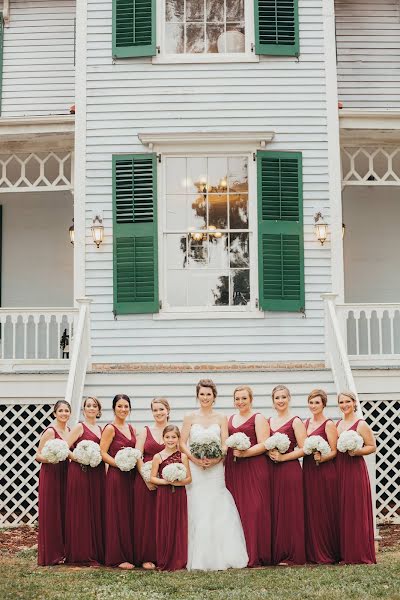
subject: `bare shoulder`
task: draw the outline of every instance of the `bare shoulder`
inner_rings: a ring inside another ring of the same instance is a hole
[[[216,413],[216,417],[217,421],[219,424],[223,424],[223,423],[227,422],[227,416],[225,414],[221,413]]]
[[[115,433],[115,432],[114,428],[112,424],[108,424],[104,427],[103,432],[103,436],[108,437],[114,437]]]
[[[267,422],[267,421],[266,417],[262,414],[261,413],[257,413],[255,417],[255,420],[256,424],[263,424]]]
[[[328,432],[337,432],[337,428],[335,424],[332,420],[328,420],[325,426],[325,431]]]
[[[183,422],[183,426],[185,425],[192,424],[196,416],[196,415],[195,411],[184,416]]]
[[[53,428],[47,428],[43,433],[40,439],[41,442],[45,442],[47,441],[55,438],[55,433]]]
[[[300,418],[296,416],[293,421],[293,427],[296,428],[304,428],[305,430],[305,426],[303,422]]]
[[[366,421],[362,420],[358,423],[357,430],[358,432],[367,434],[368,433],[373,433],[371,428],[367,423]]]

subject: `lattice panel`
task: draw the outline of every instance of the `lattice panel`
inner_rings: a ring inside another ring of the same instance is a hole
[[[33,153],[0,155],[0,192],[44,190],[72,190],[72,153],[67,151],[60,151],[56,153],[52,152],[37,152]]]
[[[0,526],[10,525],[31,524],[38,520],[38,474],[40,466],[34,459],[40,436],[51,421],[52,406],[47,404],[37,405],[4,405],[0,406],[0,435],[1,445],[0,452],[2,467],[0,503]]]
[[[400,476],[400,431],[399,427],[400,401],[367,401],[362,404],[364,417],[372,428],[376,437],[378,449],[376,457],[376,497],[377,521],[400,523],[400,490],[399,486]]]
[[[343,147],[341,152],[342,156],[342,186],[353,185],[400,185],[400,146],[364,146],[362,147]]]

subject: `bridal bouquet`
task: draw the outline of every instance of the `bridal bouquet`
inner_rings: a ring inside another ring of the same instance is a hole
[[[163,468],[162,473],[162,478],[171,483],[175,481],[182,481],[186,478],[187,474],[186,467],[181,463],[171,463]],[[176,487],[172,486],[172,492],[175,492],[175,488]]]
[[[127,448],[123,448],[116,453],[115,460],[117,467],[122,471],[129,471],[133,469],[136,465],[138,459],[141,458],[141,452],[137,449],[129,447],[125,447]]]
[[[284,434],[277,432],[268,438],[264,443],[266,450],[270,450],[277,449],[280,454],[285,454],[289,448],[290,444],[290,440],[288,436]]]
[[[57,439],[53,439],[47,441],[44,446],[41,453],[44,458],[50,463],[55,464],[66,460],[69,454],[69,448],[67,442],[63,440]]]
[[[102,461],[101,453],[99,444],[93,441],[89,440],[83,440],[79,442],[73,452],[73,457],[83,468],[89,466],[93,468],[98,466]]]
[[[250,439],[245,433],[241,432],[237,432],[228,437],[226,441],[226,446],[233,449],[240,450],[246,450],[250,448],[251,444]],[[234,462],[238,458],[234,455]]]
[[[151,473],[152,467],[152,461],[148,461],[142,465],[141,471],[141,475],[144,481],[148,483],[150,482]]]
[[[343,431],[338,438],[337,447],[338,450],[343,453],[350,451],[357,450],[362,448],[364,443],[362,437],[355,431]]]
[[[222,455],[222,450],[221,445],[220,438],[214,434],[208,431],[202,431],[201,433],[197,433],[191,440],[190,445],[190,451],[192,455],[196,458],[200,459],[209,458],[207,459],[220,458]]]
[[[305,439],[303,450],[305,455],[310,455],[316,452],[320,452],[321,456],[325,456],[330,453],[331,449],[329,445],[325,439],[321,436],[317,435],[313,435]],[[316,462],[316,465],[319,466],[319,462]]]

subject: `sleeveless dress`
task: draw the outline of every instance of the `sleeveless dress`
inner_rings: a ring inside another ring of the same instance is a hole
[[[42,566],[59,564],[65,560],[65,510],[66,488],[68,467],[69,459],[56,464],[41,463],[39,478],[39,514],[38,523],[39,527],[38,536],[38,565]],[[55,439],[63,439],[58,433],[55,428],[51,426],[47,429],[54,429]]]
[[[309,563],[328,564],[338,562],[340,558],[339,547],[339,529],[337,479],[335,460],[331,460],[317,465],[312,454],[303,457],[303,474],[304,492],[306,556]],[[325,429],[327,423],[331,419],[327,419],[316,429],[309,436],[318,435],[328,442],[327,435]],[[311,419],[307,419],[304,427],[308,428]]]
[[[187,501],[186,490],[184,486],[178,487],[169,486],[160,486],[157,487],[156,498],[156,560],[158,569],[162,570],[171,571],[183,569],[186,567],[188,551],[188,528]],[[170,464],[182,462],[181,452],[177,451],[160,463],[158,474],[158,478],[162,478],[162,471],[164,467]]]
[[[347,453],[338,452],[337,461],[340,525],[340,549],[341,561],[348,564],[369,564],[376,563],[374,540],[374,532],[371,489],[367,466],[363,456],[351,456]],[[360,419],[350,427],[348,431],[356,431]]]
[[[204,469],[191,462],[192,483],[187,486],[189,537],[187,570],[224,570],[230,568],[245,568],[248,562],[248,557],[244,535],[237,508],[232,497],[225,484],[224,469],[222,462],[208,468]],[[213,424],[206,428],[199,424],[192,424],[189,442],[199,433],[205,430],[212,430],[220,438],[221,434],[219,424]]]
[[[134,552],[135,564],[139,566],[146,562],[156,563],[156,511],[157,491],[150,491],[142,478],[138,472],[135,478],[134,488],[135,508],[134,531]],[[154,438],[149,427],[145,427],[147,431],[143,454],[143,462],[145,463],[152,460],[155,454],[160,452],[165,448],[164,444],[159,444]]]
[[[134,499],[134,483],[135,469],[125,472],[115,467],[109,465],[106,477],[105,514],[105,565],[110,566],[116,566],[125,562],[134,563],[133,541]],[[118,451],[126,447],[136,447],[136,437],[133,428],[129,425],[131,439],[128,438],[113,424],[115,434],[108,453],[114,458]]]
[[[239,513],[244,532],[249,559],[248,566],[253,567],[271,564],[271,544],[270,483],[268,459],[265,454],[247,458],[239,458],[234,462],[233,449],[229,448],[225,463],[225,477],[226,485],[233,497]],[[251,446],[257,445],[257,439],[255,427],[256,413],[238,427],[233,426],[233,416],[230,417],[228,425],[229,435],[239,432],[246,434],[250,438]]]
[[[305,550],[304,525],[304,508],[302,470],[299,460],[276,463],[270,461],[272,484],[272,555],[274,565],[282,562],[292,565],[300,565],[306,563]],[[290,438],[290,446],[287,452],[292,452],[297,444],[293,427],[293,422],[296,417],[294,417],[278,429],[273,431],[270,419],[271,435],[278,432],[285,434]]]
[[[104,562],[103,520],[104,510],[105,478],[105,465],[102,461],[97,467],[83,466],[71,460],[68,471],[66,510],[66,562],[76,564],[97,565]],[[101,439],[82,422],[83,432],[74,444],[73,449],[83,440],[89,440],[99,444]]]

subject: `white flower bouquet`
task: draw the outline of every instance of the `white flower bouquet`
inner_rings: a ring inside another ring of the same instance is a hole
[[[81,466],[84,471],[85,467],[89,466],[93,468],[97,467],[102,461],[101,453],[99,444],[93,441],[89,440],[81,440],[77,445],[73,452],[73,457]]]
[[[226,443],[227,447],[238,450],[246,450],[250,448],[251,444],[250,439],[244,432],[238,432],[233,434],[227,438]],[[234,461],[236,461],[237,456],[234,456]]]
[[[47,441],[44,446],[41,453],[42,455],[49,463],[54,464],[64,461],[68,458],[69,452],[69,448],[67,442],[63,440],[59,439],[53,439]]]
[[[343,431],[340,435],[338,439],[337,448],[340,452],[345,453],[345,452],[357,450],[362,448],[364,443],[362,437],[355,431]]]
[[[222,455],[222,450],[221,445],[220,438],[214,434],[208,431],[203,431],[198,433],[191,439],[190,446],[190,451],[192,455],[196,458],[200,459],[209,458],[207,459],[220,458]]]
[[[152,466],[152,461],[148,461],[142,465],[141,471],[141,475],[143,479],[146,483],[149,483],[150,481]]]
[[[331,448],[327,442],[322,436],[316,435],[312,435],[309,437],[307,437],[304,443],[303,450],[305,455],[310,455],[320,451],[321,456],[325,456],[331,452]],[[316,462],[316,465],[319,466],[319,462]]]
[[[123,448],[116,453],[115,460],[117,466],[120,470],[125,472],[130,471],[135,468],[138,459],[141,458],[141,452],[137,449],[129,447],[125,447],[127,448]]]
[[[186,467],[181,463],[171,463],[163,468],[162,473],[162,478],[169,482],[182,481],[186,478],[187,474]],[[175,492],[175,488],[176,487],[172,486],[172,492]]]
[[[285,454],[289,448],[290,444],[290,438],[285,434],[278,432],[268,438],[264,443],[266,450],[270,450],[277,449],[280,454]]]

